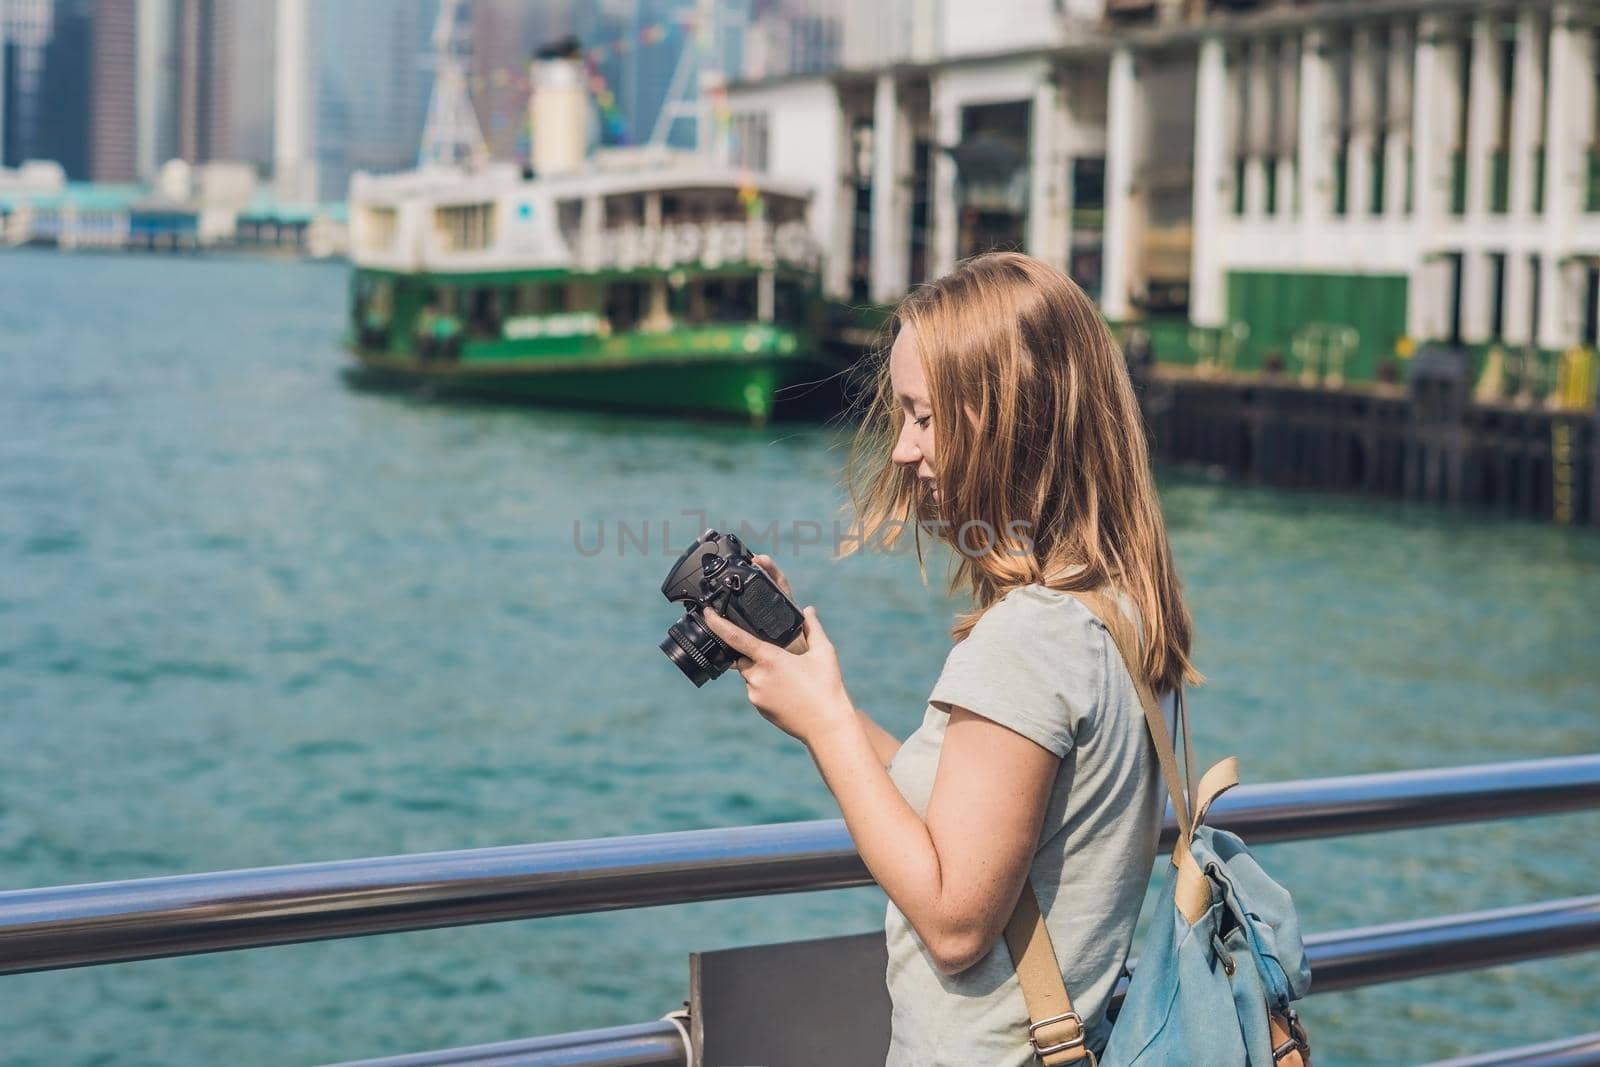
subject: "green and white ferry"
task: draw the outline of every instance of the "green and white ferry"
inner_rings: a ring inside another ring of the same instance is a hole
[[[351,188],[351,287],[349,347],[361,366],[355,378],[369,383],[423,386],[438,392],[583,406],[704,413],[764,422],[790,393],[800,396],[845,368],[843,359],[825,356],[819,327],[818,254],[806,217],[811,191],[796,183],[752,175],[693,154],[656,148],[599,153],[571,170],[531,178],[515,164],[431,165],[398,175],[356,175]]]

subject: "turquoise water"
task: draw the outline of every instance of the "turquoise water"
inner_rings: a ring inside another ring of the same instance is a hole
[[[337,376],[345,270],[333,265],[6,252],[0,260],[0,889],[353,857],[835,816],[804,750],[756,716],[731,678],[695,691],[654,647],[675,613],[660,597],[663,519],[673,554],[698,531],[686,508],[782,530],[776,553],[839,647],[852,696],[900,735],[914,728],[943,657],[952,603],[904,557],[829,561],[827,546],[792,546],[793,521],[832,523],[841,440],[821,427],[749,429],[680,420],[445,406],[348,391]],[[1211,682],[1193,698],[1203,757],[1239,752],[1249,781],[1600,751],[1600,539],[1596,535],[1327,496],[1269,492],[1166,473],[1163,500],[1199,626],[1198,656]],[[865,889],[359,939],[0,979],[0,1064],[312,1064],[654,1018],[684,999],[689,951],[869,929],[882,923],[882,894]],[[1314,931],[1596,892],[1596,814],[1264,848]],[[1306,1008],[1322,1066],[1410,1063],[1600,1028],[1593,954],[1311,999]],[[651,552],[617,547],[617,522],[651,527]]]

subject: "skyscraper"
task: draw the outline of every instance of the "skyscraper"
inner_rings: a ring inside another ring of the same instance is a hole
[[[4,99],[0,106],[0,165],[13,166],[39,155],[40,120],[45,53],[53,28],[54,0],[0,0],[0,39],[5,49],[4,79],[0,92]]]
[[[173,106],[176,60],[174,25],[174,0],[136,0],[135,82],[135,141],[136,171],[140,179],[151,180],[160,165],[177,154],[176,114]]]
[[[134,0],[100,0],[95,4],[91,50],[93,69],[90,97],[89,130],[90,176],[97,182],[133,182],[137,176],[136,141],[136,52],[137,12]]]
[[[177,120],[177,156],[193,164],[232,157],[229,133],[233,39],[231,34],[234,6],[233,0],[176,0],[176,54],[175,105]]]
[[[27,156],[57,161],[71,180],[88,180],[90,176],[90,96],[92,80],[91,47],[94,0],[57,0],[53,7],[50,37],[43,47],[43,63],[38,84],[34,116],[36,123]]]
[[[361,169],[378,172],[405,169],[415,164],[432,82],[430,37],[438,0],[341,0],[338,4],[278,0],[274,155],[280,196],[290,199],[343,200],[352,172]]]
[[[273,118],[275,100],[276,0],[229,0],[233,7],[231,22],[231,79],[228,114],[228,146],[230,158],[251,163],[261,170],[270,169],[273,153]]]

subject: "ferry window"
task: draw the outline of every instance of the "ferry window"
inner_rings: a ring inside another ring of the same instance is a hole
[[[743,277],[717,277],[707,278],[702,281],[705,312],[711,321],[722,322],[747,322],[755,320],[757,307],[756,278],[747,276]]]
[[[799,325],[806,321],[808,309],[807,291],[800,281],[793,279],[778,278],[774,285],[774,318],[777,323],[789,326]]]
[[[619,332],[635,329],[644,311],[646,299],[645,283],[632,281],[619,281],[611,284],[607,291],[605,314],[613,332]]]
[[[500,332],[502,313],[502,302],[500,290],[488,287],[480,287],[468,291],[466,320],[470,332],[477,337],[497,337]]]
[[[546,304],[546,288],[534,283],[519,283],[514,290],[513,309],[516,315],[532,315],[544,313]]]
[[[397,209],[391,206],[368,205],[365,211],[367,245],[370,250],[387,250],[394,246],[397,234]]]
[[[561,295],[559,306],[553,306],[550,310],[563,312],[598,310],[600,299],[600,284],[592,281],[573,281],[564,286],[558,286],[554,291]]]
[[[453,252],[480,250],[487,248],[491,242],[494,228],[494,203],[476,203],[472,204],[443,206],[435,210],[435,228],[446,249]]]
[[[575,245],[578,241],[581,225],[583,205],[581,199],[567,199],[557,202],[557,222],[562,238],[570,245]]]

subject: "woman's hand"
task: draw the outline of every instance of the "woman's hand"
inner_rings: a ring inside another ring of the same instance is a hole
[[[760,639],[711,610],[701,612],[704,622],[720,640],[741,655],[734,665],[746,682],[748,699],[768,721],[810,747],[815,739],[840,726],[859,728],[856,712],[846,692],[836,652],[821,627],[814,607],[804,608],[803,651],[793,651],[798,641],[786,649]]]

